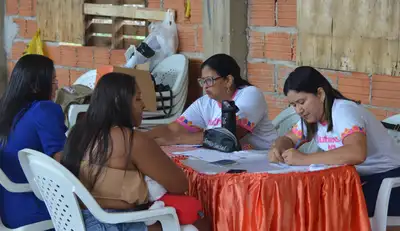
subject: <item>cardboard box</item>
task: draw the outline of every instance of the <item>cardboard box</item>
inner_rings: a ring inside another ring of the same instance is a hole
[[[126,68],[114,66],[103,66],[97,69],[96,82],[104,75],[111,72],[115,72],[127,74],[135,77],[136,81],[138,85],[141,90],[142,95],[142,99],[144,103],[146,111],[157,111],[156,97],[156,93],[154,88],[154,84],[151,78],[150,72],[145,70]]]

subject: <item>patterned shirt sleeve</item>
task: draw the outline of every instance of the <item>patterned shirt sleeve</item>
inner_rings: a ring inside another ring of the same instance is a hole
[[[184,112],[176,121],[178,123],[184,127],[190,132],[197,132],[202,130],[206,128],[206,124],[203,115],[202,111],[203,109],[201,102],[202,98],[199,98],[188,107]]]
[[[250,86],[243,89],[241,95],[235,101],[235,103],[239,109],[239,111],[237,114],[237,125],[245,129],[250,132],[252,132],[254,128],[263,118],[268,116],[267,108],[267,104],[263,94],[257,87]]]
[[[333,128],[336,133],[340,136],[341,140],[352,134],[357,133],[361,133],[366,134],[366,126],[365,121],[363,118],[363,109],[359,105],[345,104],[341,104],[334,110],[332,114],[333,124]]]

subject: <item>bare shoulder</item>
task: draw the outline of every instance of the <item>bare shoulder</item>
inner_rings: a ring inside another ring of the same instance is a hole
[[[138,144],[139,145],[146,144],[150,142],[154,142],[154,141],[150,136],[145,133],[147,132],[140,131],[138,130],[134,130],[134,142]]]

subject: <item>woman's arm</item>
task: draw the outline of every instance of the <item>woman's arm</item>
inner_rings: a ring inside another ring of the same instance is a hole
[[[298,143],[299,139],[292,131],[289,131],[286,135],[279,137],[276,139],[272,146],[272,148],[276,148],[280,153],[282,153],[287,150],[291,148],[294,148],[297,143]]]
[[[185,193],[188,189],[188,181],[183,171],[166,155],[156,143],[153,139],[149,138],[146,134],[139,131],[135,131],[134,133],[133,150],[132,161],[143,174],[148,176],[163,186],[168,192],[177,194],[181,194]]]
[[[367,154],[367,148],[366,135],[363,133],[354,133],[344,138],[343,142],[343,146],[335,149],[324,152],[320,152],[308,154],[304,154],[299,152],[298,150],[292,149],[285,151],[282,155],[284,158],[286,163],[294,165],[326,164],[331,165],[340,164],[357,165],[362,163],[365,161]]]
[[[187,144],[198,145],[203,143],[204,134],[204,130],[199,131],[195,132],[190,132],[186,130],[183,126],[178,123],[175,122],[167,126],[163,126],[159,131],[164,130],[164,135],[160,135],[157,137],[155,139],[158,144],[162,146],[180,144]],[[237,130],[236,134],[238,138],[239,139],[243,138],[245,135],[249,133],[249,131],[239,126],[237,126]],[[168,126],[168,130],[164,128]]]

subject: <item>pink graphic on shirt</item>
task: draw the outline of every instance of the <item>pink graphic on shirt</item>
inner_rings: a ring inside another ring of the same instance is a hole
[[[353,126],[352,128],[348,129],[346,128],[341,134],[341,138],[342,140],[349,135],[350,135],[354,133],[361,133],[366,134],[366,132],[364,128],[357,126]]]
[[[334,144],[328,144],[328,150],[331,150],[336,149],[336,145]]]
[[[208,122],[208,126],[217,126],[221,124],[221,118],[213,118],[215,119],[210,119]]]
[[[251,132],[254,130],[255,124],[256,123],[253,123],[246,118],[239,118],[239,116],[236,116],[237,125]],[[210,119],[207,124],[209,125],[207,126],[217,126],[221,124],[221,118],[213,118],[215,119]]]
[[[202,130],[202,129],[192,124],[192,121],[190,121],[183,116],[181,116],[175,121],[185,127],[189,132],[197,132],[201,130]]]
[[[320,143],[330,143],[341,142],[341,140],[337,137],[332,137],[322,136],[318,136],[317,138],[317,142]]]

